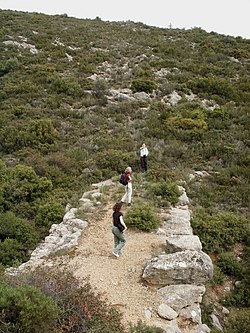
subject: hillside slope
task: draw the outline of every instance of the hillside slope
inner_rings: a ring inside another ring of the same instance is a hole
[[[54,16],[0,10],[0,17],[2,24],[0,29],[1,49],[0,76],[1,82],[0,103],[0,262],[4,267],[16,265],[29,259],[29,254],[48,233],[52,224],[61,222],[66,204],[75,205],[83,191],[87,191],[92,183],[117,176],[129,164],[134,171],[139,171],[138,152],[140,146],[144,141],[150,150],[148,175],[147,196],[155,207],[167,206],[173,186],[184,181],[193,209],[193,226],[205,249],[218,264],[215,283],[221,283],[229,277],[234,287],[228,304],[233,307],[249,308],[249,184],[249,121],[250,87],[249,74],[250,40],[206,32],[199,28],[189,29],[162,29],[132,22],[105,22],[99,19],[83,20],[58,15]],[[188,177],[193,170],[200,176],[197,182]],[[237,288],[236,281],[241,281]]]

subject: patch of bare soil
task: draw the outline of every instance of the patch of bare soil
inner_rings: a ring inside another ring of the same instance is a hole
[[[148,233],[128,229],[125,233],[126,239],[126,243],[122,251],[122,256],[117,258],[112,254],[113,246],[113,235],[111,231],[112,225],[112,209],[114,202],[112,201],[102,208],[102,211],[91,213],[88,219],[89,225],[85,230],[74,256],[70,258],[68,264],[74,272],[77,277],[84,278],[89,277],[89,281],[94,290],[102,294],[104,299],[114,307],[120,310],[123,315],[123,323],[127,325],[129,321],[134,324],[140,319],[150,325],[159,325],[165,321],[157,317],[157,310],[161,302],[154,288],[145,285],[141,279],[142,272],[148,259],[163,252],[165,243],[164,237],[152,233]],[[124,207],[122,210],[126,223],[126,211],[134,208],[132,207]],[[150,315],[146,316],[145,314],[152,314],[150,319]]]

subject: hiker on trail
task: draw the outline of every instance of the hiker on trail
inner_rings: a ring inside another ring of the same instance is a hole
[[[142,172],[146,172],[147,170],[147,157],[149,153],[147,148],[144,142],[140,148],[140,164]]]
[[[125,223],[123,219],[123,215],[121,211],[120,211],[122,207],[122,203],[121,202],[114,204],[113,211],[113,221],[112,232],[114,236],[114,246],[113,255],[117,257],[117,258],[121,256],[121,250],[125,243],[126,242],[125,237],[123,232],[127,230],[126,224]]]
[[[127,199],[128,206],[131,206],[132,192],[132,169],[131,167],[127,167],[124,172],[125,174],[126,179],[128,183],[127,184],[125,187],[125,193],[121,200],[121,203],[124,203]]]

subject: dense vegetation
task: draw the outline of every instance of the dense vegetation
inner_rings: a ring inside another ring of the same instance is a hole
[[[94,20],[81,20],[64,16],[52,16],[6,11],[0,11],[1,24],[0,101],[1,105],[0,130],[0,259],[2,266],[17,265],[28,259],[30,252],[47,233],[52,224],[61,222],[66,204],[75,202],[91,183],[116,176],[128,165],[138,172],[138,148],[142,142],[146,142],[150,150],[149,171],[147,175],[149,200],[154,200],[156,207],[175,203],[178,196],[177,184],[183,179],[192,204],[194,232],[200,237],[204,249],[215,257],[216,275],[213,283],[218,284],[229,278],[234,282],[241,280],[224,302],[229,306],[244,308],[230,320],[237,327],[237,319],[245,316],[249,307],[249,235],[248,209],[249,201],[249,127],[250,79],[249,72],[250,40],[206,32],[199,28],[188,30],[162,29],[131,22],[104,22],[98,18]],[[47,304],[43,314],[51,308],[56,315],[58,309],[56,305],[32,289],[21,287],[13,292],[17,300],[25,293],[29,293],[33,299]],[[206,170],[208,176],[199,181],[189,178],[190,172]],[[7,304],[12,291],[8,285],[3,284],[2,289]],[[117,93],[126,93],[130,89],[130,97],[142,94],[140,98],[125,98]],[[174,94],[178,99],[178,103],[170,101]],[[233,330],[228,326],[228,333]]]

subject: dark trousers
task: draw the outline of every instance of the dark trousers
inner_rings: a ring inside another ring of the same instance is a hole
[[[147,156],[142,156],[140,159],[140,163],[142,172],[146,172],[147,170]]]

